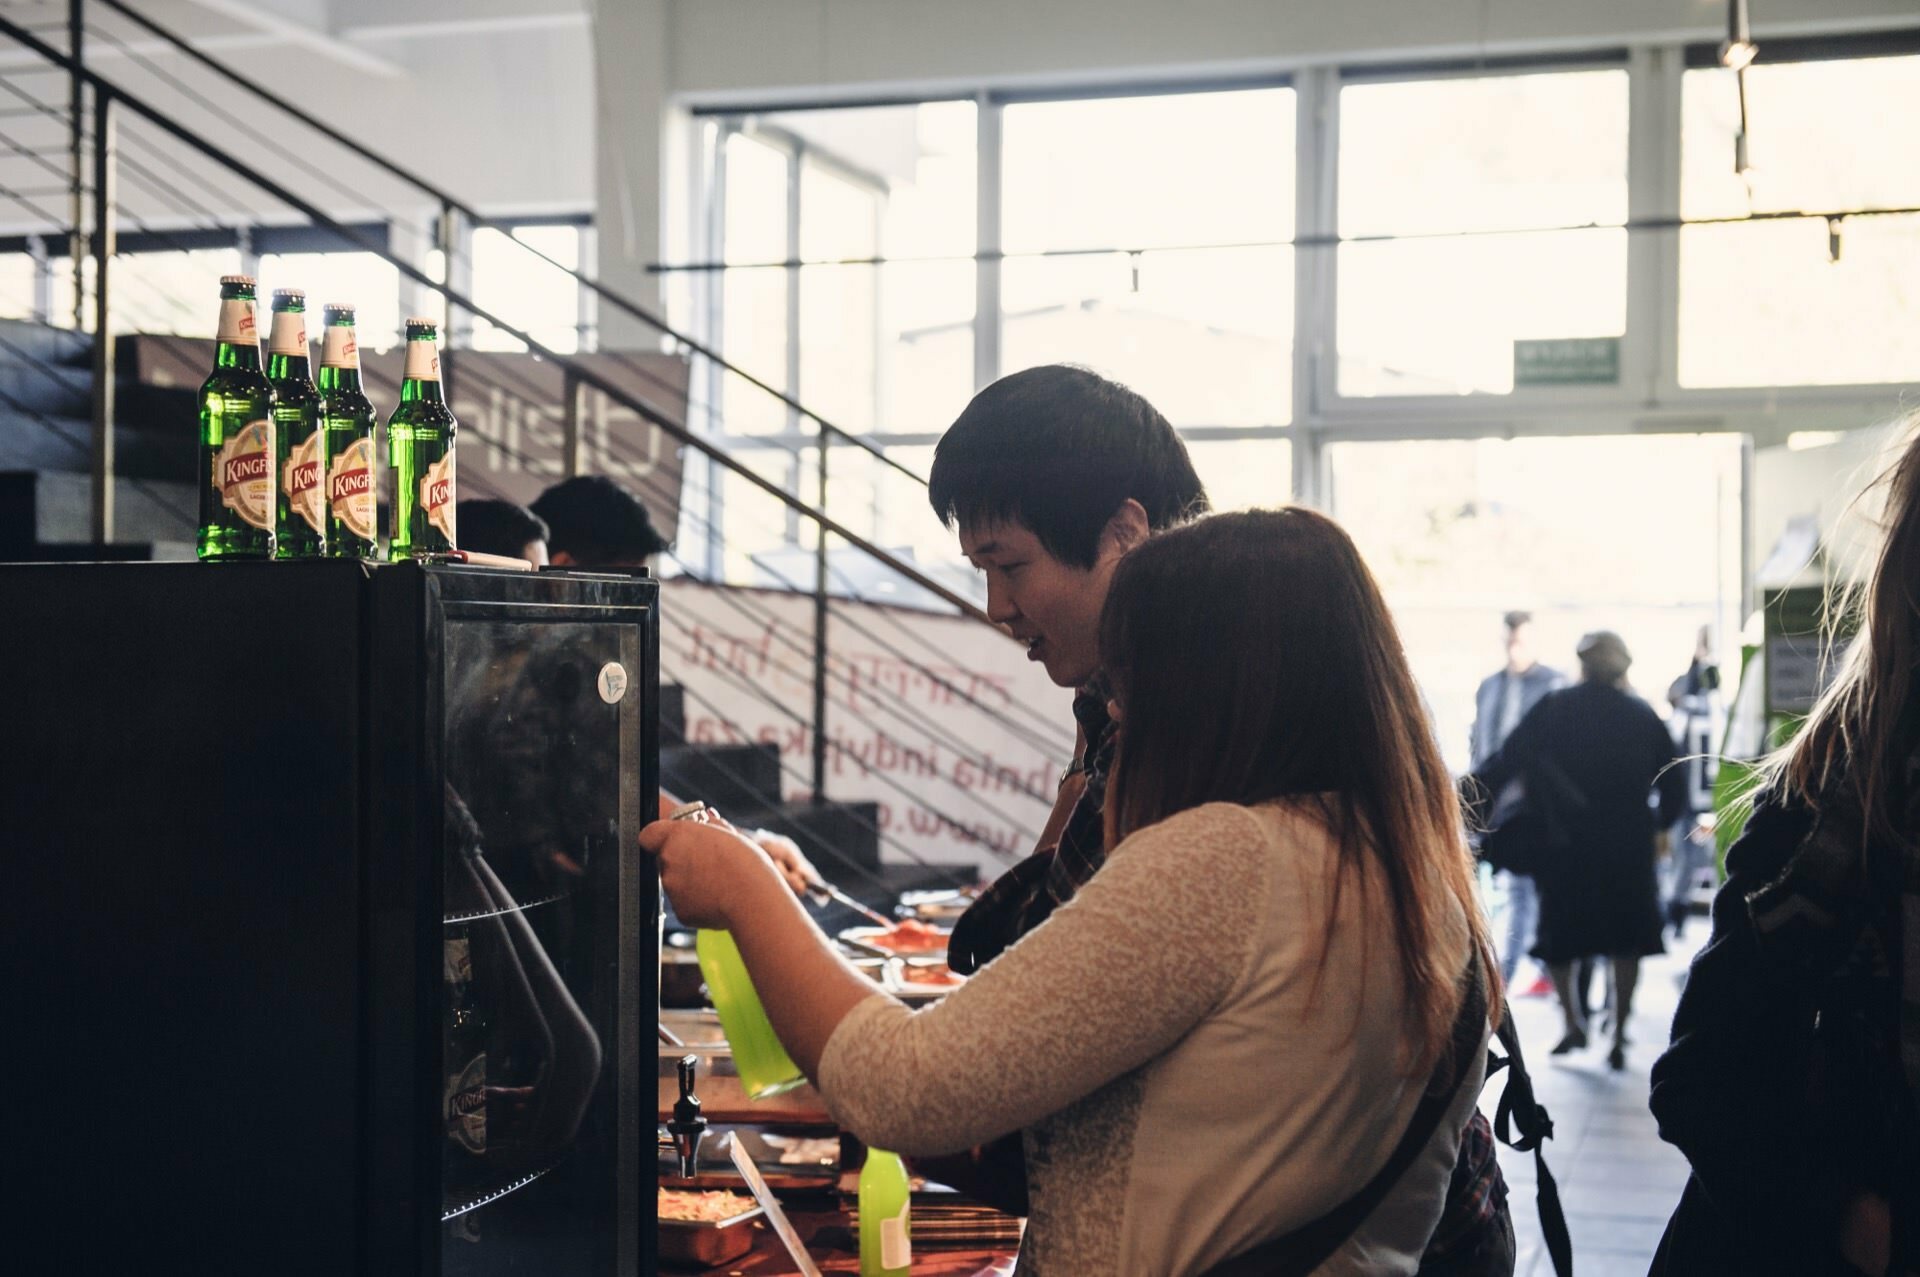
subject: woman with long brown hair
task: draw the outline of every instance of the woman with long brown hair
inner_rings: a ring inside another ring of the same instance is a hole
[[[1474,897],[1458,809],[1382,596],[1349,538],[1324,515],[1291,509],[1214,517],[1152,538],[1118,565],[1102,616],[1100,649],[1121,731],[1107,805],[1111,850],[1105,866],[1066,904],[940,1004],[914,1015],[837,959],[755,848],[717,827],[661,823],[643,833],[683,919],[732,930],[781,1039],[846,1128],[872,1145],[925,1156],[956,1152],[1016,1130],[1025,1132],[1032,1212],[1021,1255],[1021,1272],[1191,1274],[1228,1271],[1413,1274],[1434,1227],[1484,1070],[1488,1004],[1498,1005],[1496,968]]]
[[[1662,1136],[1686,1152],[1693,1174],[1655,1260],[1655,1274],[1739,1273],[1746,1277],[1920,1273],[1920,688],[1920,437],[1915,437],[1886,476],[1885,537],[1862,594],[1862,629],[1798,735],[1760,770],[1751,820],[1727,856],[1728,878],[1713,905],[1713,937],[1695,960],[1674,1023],[1671,1047],[1654,1068],[1651,1102]]]

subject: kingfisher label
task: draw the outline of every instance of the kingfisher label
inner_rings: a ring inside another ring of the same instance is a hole
[[[403,372],[403,378],[436,382],[440,381],[440,362],[436,344],[429,340],[411,340],[406,343],[406,354]]]
[[[448,1137],[451,1142],[471,1154],[480,1155],[486,1153],[486,1055],[478,1054],[458,1072],[449,1074],[445,1090],[445,1118]]]
[[[324,534],[326,513],[325,486],[322,481],[322,466],[320,451],[324,436],[317,430],[307,441],[296,446],[290,451],[283,480],[283,488],[294,514],[305,521],[316,533]]]
[[[321,360],[322,366],[357,370],[360,365],[357,349],[357,341],[354,328],[334,325],[326,328],[323,335],[322,354]]]
[[[449,547],[457,544],[455,532],[456,524],[455,452],[450,449],[441,459],[429,464],[419,484],[419,504],[429,523],[445,537]]]
[[[366,541],[376,540],[376,495],[374,484],[373,455],[374,446],[371,437],[354,440],[333,462],[327,484],[327,501],[334,517],[342,522],[353,536]]]
[[[270,354],[306,358],[310,357],[310,349],[304,324],[304,316],[288,311],[274,313],[270,336]]]
[[[266,531],[273,531],[277,504],[274,477],[274,428],[271,420],[261,419],[249,423],[232,436],[212,457],[212,481],[220,492],[223,505],[234,512],[246,523]]]
[[[225,343],[258,345],[258,340],[253,301],[241,298],[224,298],[221,302],[216,340]]]

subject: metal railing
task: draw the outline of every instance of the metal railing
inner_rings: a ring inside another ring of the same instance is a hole
[[[813,599],[811,658],[811,793],[823,801],[833,745],[826,727],[835,675],[827,646],[836,577],[850,597],[861,597],[828,556],[837,539],[973,621],[990,624],[979,605],[835,519],[827,509],[832,448],[851,445],[922,486],[925,480],[868,441],[852,435],[668,324],[654,312],[531,246],[520,245],[597,297],[658,330],[679,349],[733,374],[818,426],[816,466],[820,505],[809,504],[750,468],[659,403],[563,352],[447,280],[437,279],[367,230],[340,218],[85,64],[84,0],[69,0],[68,53],[22,25],[0,16],[0,34],[69,78],[68,112],[5,86],[35,112],[66,124],[70,206],[66,228],[74,273],[75,327],[90,317],[94,333],[92,421],[93,536],[107,542],[113,531],[114,431],[112,344],[119,181],[125,173],[146,191],[171,190],[170,204],[198,208],[152,167],[122,152],[123,124],[134,121],[290,209],[350,249],[372,255],[459,311],[478,317],[563,371],[566,385],[565,452],[570,473],[580,462],[577,388],[589,387],[727,474],[744,481],[817,530],[811,582],[782,581]],[[212,58],[119,0],[94,0],[219,75],[433,200],[441,209],[443,245],[451,251],[451,219],[482,220],[472,208]],[[1061,725],[1022,705],[999,711],[954,687],[934,669],[855,623],[855,629],[1024,739],[1064,753]],[[178,237],[135,221],[138,234],[165,242]],[[898,720],[919,731],[928,724],[890,706]],[[933,808],[936,815],[959,832],[967,822]],[[909,642],[927,640],[885,614]],[[219,213],[199,207],[199,215],[216,224]],[[742,596],[733,602],[751,614],[753,602]],[[0,191],[18,204],[22,193]]]

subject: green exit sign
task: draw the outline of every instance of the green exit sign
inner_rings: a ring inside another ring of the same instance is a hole
[[[1521,386],[1588,384],[1617,384],[1620,379],[1620,337],[1598,337],[1531,340],[1517,338],[1514,343],[1514,385]]]

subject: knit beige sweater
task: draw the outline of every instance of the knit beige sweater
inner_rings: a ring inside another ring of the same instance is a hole
[[[884,995],[861,1002],[835,1031],[820,1061],[820,1088],[839,1122],[869,1144],[913,1155],[952,1153],[1024,1130],[1032,1210],[1018,1271],[1033,1274],[1190,1274],[1312,1220],[1358,1191],[1386,1160],[1407,1126],[1426,1080],[1405,1075],[1402,1001],[1381,889],[1353,875],[1335,895],[1336,842],[1318,820],[1293,807],[1211,804],[1176,816],[1125,841],[1068,905],[942,1002],[917,1012]],[[1461,1135],[1483,1080],[1483,1054],[1429,1144],[1359,1231],[1318,1272],[1324,1274],[1411,1274],[1438,1218]],[[1448,969],[1466,966],[1467,920],[1454,912],[1444,942]],[[1332,916],[1331,947],[1320,952]]]

